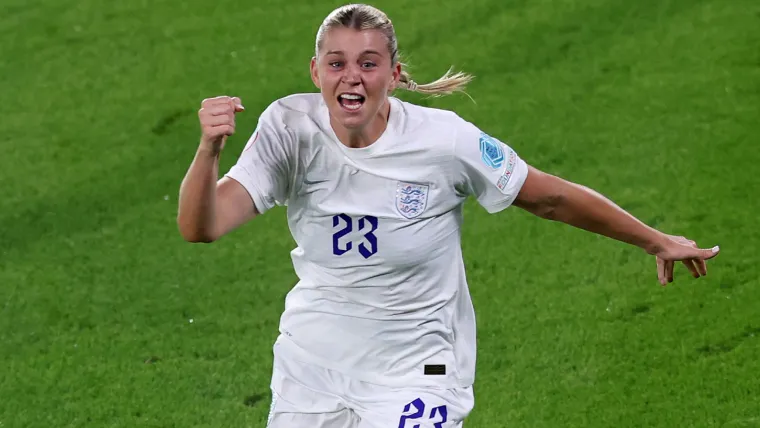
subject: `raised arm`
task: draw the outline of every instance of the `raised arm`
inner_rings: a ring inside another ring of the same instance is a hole
[[[203,101],[199,116],[202,132],[201,141],[194,158],[184,178],[180,189],[177,222],[182,237],[189,242],[212,242],[256,216],[257,211],[248,192],[240,183],[227,177],[218,180],[219,158],[227,138],[235,132],[235,113],[244,110],[239,98],[218,97]]]
[[[597,192],[584,186],[567,181],[529,166],[528,175],[513,204],[543,218],[568,224],[575,227],[634,245],[657,257],[658,278],[662,286],[673,281],[673,265],[675,261],[682,261],[696,279],[707,273],[705,261],[716,256],[720,248],[698,249],[695,242],[684,237],[665,234],[645,224]]]

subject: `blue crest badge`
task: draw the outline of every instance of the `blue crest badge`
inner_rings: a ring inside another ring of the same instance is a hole
[[[502,166],[505,158],[503,151],[499,142],[485,133],[482,133],[479,141],[480,150],[482,159],[485,164],[493,169],[497,169]]]
[[[409,219],[417,217],[425,210],[427,203],[429,187],[430,186],[404,182],[397,183],[396,200],[396,207],[401,215]]]

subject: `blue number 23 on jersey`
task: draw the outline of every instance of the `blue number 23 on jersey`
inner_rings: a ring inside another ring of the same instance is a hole
[[[353,231],[356,222],[358,232],[362,233],[362,239],[357,248],[359,253],[366,259],[377,253],[378,247],[377,237],[374,234],[378,227],[378,218],[373,216],[363,216],[355,219],[345,214],[333,215],[333,229],[336,230],[333,234],[332,238],[333,250],[333,255],[340,256],[350,251],[354,248],[353,242],[345,237]]]

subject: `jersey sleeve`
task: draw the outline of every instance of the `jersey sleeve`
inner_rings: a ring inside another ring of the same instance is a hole
[[[469,122],[463,121],[463,124],[457,127],[454,145],[454,155],[458,172],[458,186],[461,192],[475,197],[480,205],[490,213],[495,213],[505,209],[513,203],[527,177],[528,167],[525,161],[520,158],[514,149],[495,138],[488,135]]]
[[[224,176],[237,180],[248,191],[258,212],[262,214],[277,205],[285,205],[287,201],[290,178],[292,146],[289,142],[291,137],[287,132],[284,125],[276,113],[274,106],[270,105],[260,116],[256,128],[236,162]]]

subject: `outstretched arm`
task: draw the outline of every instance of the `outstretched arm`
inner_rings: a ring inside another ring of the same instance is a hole
[[[605,197],[591,189],[529,167],[528,176],[513,204],[543,218],[568,224],[591,232],[634,245],[657,257],[658,278],[662,286],[673,281],[673,263],[681,260],[696,278],[707,273],[705,261],[716,256],[719,251],[718,247],[711,249],[698,249],[695,243],[687,238],[665,234],[643,223]]]

